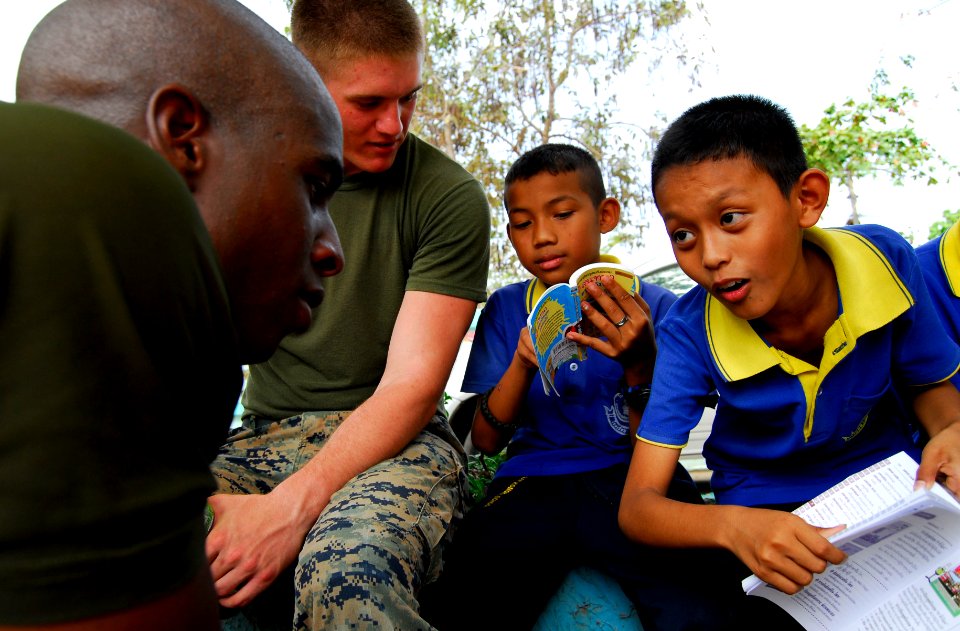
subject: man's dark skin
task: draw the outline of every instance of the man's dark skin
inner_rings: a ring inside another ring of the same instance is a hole
[[[313,308],[323,299],[322,278],[338,273],[344,264],[339,241],[326,206],[342,177],[341,124],[334,104],[316,72],[286,39],[234,0],[69,0],[50,13],[37,27],[23,51],[17,85],[17,101],[42,103],[75,111],[126,130],[158,152],[180,173],[193,194],[216,251],[230,301],[242,363],[252,363],[269,358],[284,335],[307,329]],[[38,627],[4,627],[0,629],[107,630],[219,629],[217,605],[206,561],[193,579],[162,598],[94,618]]]

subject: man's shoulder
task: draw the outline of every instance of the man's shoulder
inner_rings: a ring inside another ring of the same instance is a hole
[[[1,171],[21,188],[37,185],[35,199],[57,199],[84,206],[86,217],[98,217],[105,222],[141,224],[144,220],[156,223],[160,216],[151,215],[157,208],[164,208],[169,216],[161,223],[168,225],[174,217],[188,224],[200,225],[200,219],[192,196],[183,179],[161,155],[126,131],[85,115],[42,104],[26,103],[0,103],[0,144],[7,150],[0,155]],[[63,187],[44,187],[38,183],[52,174],[59,178],[84,183],[84,195],[66,195]],[[114,212],[119,206],[125,209],[120,217]],[[142,200],[133,205],[125,200]],[[46,171],[37,169],[37,164],[45,166]]]
[[[402,150],[398,155],[396,165],[403,179],[417,186],[429,186],[433,188],[451,188],[466,185],[475,186],[478,192],[482,192],[478,180],[461,165],[441,150],[410,132]]]
[[[8,126],[14,123],[18,123],[24,126],[38,125],[42,123],[55,124],[65,124],[76,135],[98,135],[106,137],[130,137],[127,133],[105,123],[75,112],[43,104],[22,102],[10,103],[0,101],[0,117],[6,124],[2,129],[7,133],[15,133],[24,131],[22,127],[14,127]]]
[[[0,103],[0,119],[4,124],[0,126],[6,143],[12,143],[22,139],[28,139],[17,152],[6,153],[12,159],[16,159],[25,151],[47,152],[64,160],[72,160],[75,156],[82,155],[88,158],[81,162],[94,170],[94,165],[89,164],[90,158],[113,165],[118,168],[131,170],[145,163],[157,176],[179,181],[179,177],[172,167],[155,151],[126,131],[82,114],[42,104],[30,103]],[[44,138],[57,136],[58,140],[55,146],[45,142],[36,142],[37,137]]]
[[[472,217],[489,221],[489,204],[483,189],[478,180],[442,151],[411,133],[407,137],[389,170],[381,173],[365,175],[363,189],[394,197],[405,208],[427,213],[454,211],[454,215],[461,218]]]

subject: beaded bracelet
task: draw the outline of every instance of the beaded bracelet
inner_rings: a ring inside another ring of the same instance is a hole
[[[517,428],[517,424],[504,422],[498,419],[489,409],[488,402],[489,397],[493,389],[491,389],[482,394],[479,401],[479,408],[481,413],[487,422],[494,427],[503,431],[514,432]]]

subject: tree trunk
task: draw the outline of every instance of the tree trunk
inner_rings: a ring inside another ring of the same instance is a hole
[[[848,197],[850,201],[852,211],[850,216],[847,221],[847,225],[858,225],[860,222],[857,207],[858,196],[855,192],[854,185],[854,177],[848,170],[844,178],[844,184],[848,190],[849,194]]]

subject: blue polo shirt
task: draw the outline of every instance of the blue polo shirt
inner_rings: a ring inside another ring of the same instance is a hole
[[[496,476],[533,476],[578,473],[629,463],[631,451],[628,412],[621,393],[622,368],[620,364],[588,348],[586,360],[560,366],[555,383],[560,396],[545,394],[539,375],[535,375],[522,411],[525,419],[508,446],[508,458],[497,470]],[[535,279],[509,285],[494,292],[486,303],[480,316],[462,387],[463,392],[484,392],[495,386],[507,369],[516,350],[521,330],[525,327],[528,313],[527,302],[535,303],[538,291],[542,294],[543,284]],[[654,285],[641,284],[641,297],[650,305],[652,321],[657,323],[677,299],[673,293]]]
[[[920,246],[916,250],[924,277],[935,308],[945,329],[954,341],[960,341],[960,223],[953,225],[947,232],[933,240]],[[956,373],[950,380],[960,389],[960,373]]]
[[[946,335],[932,306],[913,248],[897,233],[879,226],[855,226],[825,230],[810,227],[803,238],[824,250],[835,268],[840,300],[839,316],[824,335],[824,354],[818,368],[767,344],[750,326],[698,286],[681,298],[658,328],[658,356],[652,394],[637,435],[643,441],[681,449],[702,414],[696,399],[715,390],[720,396],[711,434],[703,449],[718,502],[743,505],[794,503],[806,501],[849,475],[890,454],[904,450],[919,459],[919,454],[894,393],[893,384],[915,386],[939,382],[952,377],[960,364],[960,348]]]

